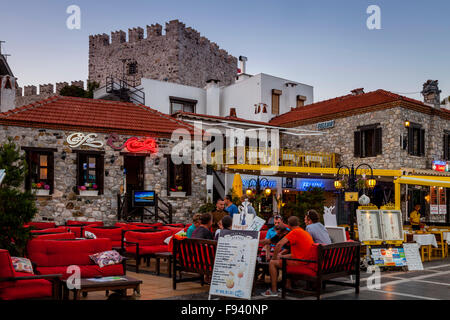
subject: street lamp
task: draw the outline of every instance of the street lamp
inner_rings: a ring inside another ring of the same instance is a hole
[[[257,193],[259,193],[261,190],[262,182],[265,181],[266,183],[266,188],[264,189],[264,193],[266,196],[270,196],[272,192],[271,188],[269,188],[269,182],[267,178],[261,178],[260,180],[259,176],[257,179],[250,179],[248,182],[248,187],[246,190],[247,197],[248,196],[253,195],[253,191],[251,188],[251,182],[253,181],[255,182],[256,192]]]
[[[371,166],[365,163],[361,163],[363,164],[358,165],[355,170],[353,164],[350,169],[347,165],[342,165],[338,168],[336,180],[335,179],[334,184],[335,188],[341,192],[346,191],[354,192],[358,191],[358,184],[357,173],[359,169],[362,173],[361,175],[364,182],[364,189],[367,185],[368,188],[372,189],[376,186],[376,181],[373,176],[373,170]],[[356,211],[356,207],[353,201],[351,205],[350,224],[350,235],[351,239],[354,239],[354,218]],[[370,171],[370,178],[366,180],[366,171]],[[344,177],[346,175],[348,176],[347,180],[348,184],[345,186]],[[347,173],[341,172],[342,169],[347,169]]]

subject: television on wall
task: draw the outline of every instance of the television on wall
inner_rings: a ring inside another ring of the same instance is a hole
[[[153,190],[134,190],[132,194],[132,199],[133,207],[140,207],[155,206],[155,191]]]

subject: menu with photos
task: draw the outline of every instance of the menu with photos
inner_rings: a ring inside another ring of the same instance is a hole
[[[397,241],[403,240],[403,232],[402,219],[402,215],[400,210],[380,210],[381,214],[382,227],[383,231],[383,239],[388,241],[391,240],[399,240]]]

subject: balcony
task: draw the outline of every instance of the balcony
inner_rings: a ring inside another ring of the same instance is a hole
[[[274,152],[270,149],[263,149],[252,147],[236,147],[233,149],[226,149],[218,152],[218,157],[223,161],[214,161],[215,153],[212,153],[212,159],[214,164],[218,165],[222,164],[227,165],[239,164],[258,165],[271,165],[276,164],[281,166],[315,168],[337,168],[338,155],[333,153],[322,153],[314,152],[296,151],[289,149],[281,148]]]

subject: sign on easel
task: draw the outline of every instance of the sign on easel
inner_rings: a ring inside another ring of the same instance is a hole
[[[210,288],[209,295],[215,295],[235,298],[250,299],[252,291],[255,270],[259,239],[259,232],[255,231],[227,230],[222,230],[219,236]]]
[[[250,205],[250,204],[247,199],[239,206],[238,211],[239,209],[239,213],[240,214],[236,213],[233,215],[232,226],[232,230],[248,230],[248,229],[252,224],[254,216],[253,214],[249,214],[249,210],[248,209]]]
[[[403,246],[406,258],[408,269],[410,271],[420,270],[424,270],[422,262],[419,251],[419,244],[415,243],[404,243]]]

